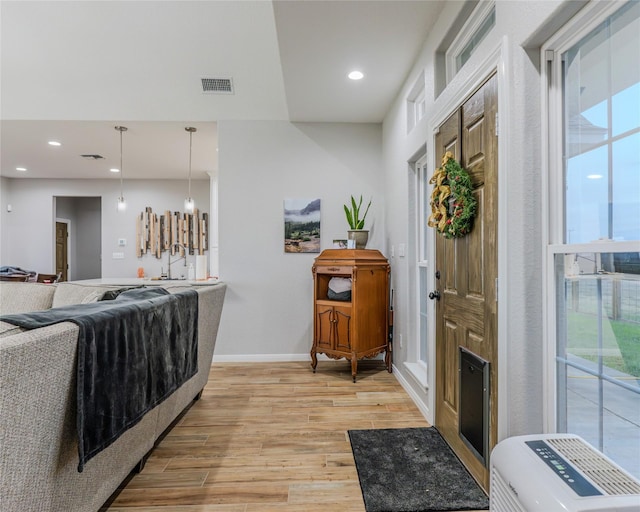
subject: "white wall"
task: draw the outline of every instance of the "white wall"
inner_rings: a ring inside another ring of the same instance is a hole
[[[97,278],[101,277],[101,229],[101,197],[55,197],[55,220],[69,220],[67,225],[68,233],[68,281]],[[35,269],[39,272],[46,273],[55,273],[55,267],[52,261],[51,267]]]
[[[148,206],[156,213],[162,213],[166,209],[173,211],[183,211],[186,183],[175,180],[126,180],[124,186],[124,193],[127,203],[127,210],[123,213],[117,212],[116,205],[120,190],[118,181],[104,180],[2,179],[3,192],[0,196],[2,212],[2,248],[0,265],[12,265],[43,272],[53,267],[55,259],[55,244],[54,229],[55,223],[54,196],[101,196],[102,236],[102,277],[136,277],[138,267],[143,266],[147,275],[159,275],[161,265],[166,268],[166,253],[161,261],[150,255],[137,258],[135,252],[136,216]],[[201,212],[209,212],[209,181],[197,181],[191,192]],[[125,259],[112,259],[113,252],[124,252]],[[124,248],[117,245],[120,238],[125,238],[128,243]],[[175,276],[181,269],[182,262],[172,267]],[[6,213],[6,204],[12,204],[12,213]],[[9,184],[5,193],[5,181]],[[76,249],[79,255],[83,251]]]
[[[77,257],[76,264],[76,274],[75,279],[79,280],[97,278],[101,277],[101,264],[102,238],[101,233],[102,215],[101,198],[83,197],[77,199],[78,224],[76,231],[77,235],[76,252]]]
[[[8,241],[8,232],[5,226],[10,214],[7,210],[9,206],[13,207],[9,200],[12,180],[5,177],[0,177],[0,265],[7,265]]]
[[[370,229],[369,247],[384,251],[384,222],[385,194],[381,161],[381,126],[365,124],[314,124],[279,122],[228,122],[219,122],[219,159],[220,273],[228,288],[215,354],[216,360],[250,358],[261,353],[256,359],[310,359],[313,319],[311,267],[317,254],[285,254],[283,239],[283,200],[287,198],[321,198],[321,246],[329,249],[334,238],[344,239],[348,228],[342,207],[351,194],[374,198],[365,228]]]
[[[500,97],[501,121],[499,133],[500,157],[500,248],[499,269],[503,291],[499,309],[501,364],[499,368],[499,436],[543,431],[543,386],[542,278],[541,179],[541,85],[535,48],[529,55],[522,45],[526,40],[529,47],[553,23],[557,25],[557,11],[562,2],[546,1],[511,2],[499,0],[496,4],[496,27],[445,90],[436,99],[434,85],[435,54],[462,6],[461,2],[448,2],[427,39],[422,52],[383,124],[383,152],[385,173],[387,244],[396,246],[411,240],[408,201],[410,172],[407,163],[420,147],[426,144],[431,172],[437,166],[434,160],[434,129],[453,104],[458,106],[471,91],[468,84],[487,57],[500,48],[504,72],[500,74]],[[417,343],[415,306],[410,299],[410,284],[415,275],[407,260],[395,257],[391,262],[396,304],[394,332],[415,336],[401,348],[397,342],[394,346],[394,364],[401,374],[401,380],[433,418],[435,368],[429,360],[429,391],[422,387],[413,379],[403,363],[412,361],[407,351],[407,343]],[[426,116],[411,133],[407,135],[406,97],[421,73],[425,76],[427,107]]]

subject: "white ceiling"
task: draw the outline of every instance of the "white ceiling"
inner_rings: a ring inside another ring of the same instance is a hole
[[[443,3],[429,0],[404,1],[396,0],[321,0],[251,1],[239,0],[45,1],[1,0],[0,5],[0,118],[0,175],[9,177],[56,178],[120,178],[107,170],[119,166],[119,135],[113,126],[124,125],[130,129],[123,134],[124,178],[184,178],[188,170],[188,136],[185,125],[199,128],[193,137],[193,178],[217,171],[217,120],[285,120],[305,122],[381,122],[412,65]],[[202,94],[200,79],[204,77],[233,77],[234,95]],[[360,82],[348,81],[346,74],[356,67],[366,74]],[[81,153],[101,154],[106,160],[94,161],[80,158]],[[53,138],[64,145],[55,149],[46,144]],[[25,174],[15,170],[16,165],[29,168]]]

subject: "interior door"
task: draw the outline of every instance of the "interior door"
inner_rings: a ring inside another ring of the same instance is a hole
[[[489,473],[486,467],[467,446],[458,434],[459,374],[459,347],[464,347],[490,363],[489,428],[489,450],[495,445],[497,438],[497,315],[496,292],[497,264],[497,146],[496,125],[498,92],[495,74],[442,124],[436,137],[436,157],[438,166],[445,152],[450,150],[471,176],[478,205],[478,209],[472,232],[463,238],[451,239],[436,235],[436,286],[440,297],[436,305],[436,426],[453,449],[485,490],[489,490]]]
[[[56,222],[56,274],[61,274],[60,281],[68,281],[68,263],[67,259],[68,249],[68,235],[67,224],[63,222]]]

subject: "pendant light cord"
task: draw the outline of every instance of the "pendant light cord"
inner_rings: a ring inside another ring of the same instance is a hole
[[[122,199],[123,195],[123,161],[122,152],[123,154],[122,148],[123,150],[122,135],[123,131],[124,130],[120,129],[120,174],[121,196]]]
[[[192,166],[192,139],[193,133],[197,131],[197,128],[193,127],[185,127],[185,131],[189,132],[189,163],[188,186],[188,196],[185,202],[185,210],[193,211],[194,206],[194,202],[191,195],[191,188]]]
[[[193,131],[189,130],[190,141],[189,162],[189,170],[188,191],[188,197],[191,198],[191,185],[192,163],[192,139]]]
[[[115,128],[120,134],[120,180],[121,190],[120,199],[122,200],[124,199],[123,194],[123,136],[123,132],[128,130],[128,128],[124,126],[115,126]]]

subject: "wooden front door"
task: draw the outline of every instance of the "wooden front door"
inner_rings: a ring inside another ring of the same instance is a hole
[[[496,291],[497,265],[497,149],[496,120],[498,97],[497,78],[495,74],[440,126],[436,139],[436,157],[438,166],[445,152],[450,150],[471,176],[479,207],[472,232],[466,237],[448,240],[436,234],[436,283],[440,298],[436,306],[436,426],[479,483],[488,491],[489,487],[489,471],[463,441],[458,432],[459,394],[459,346],[467,349],[490,363],[489,434],[489,452],[497,440],[497,314]]]
[[[67,259],[68,249],[68,237],[67,224],[63,222],[56,222],[56,274],[61,274],[60,281],[68,281],[68,263]]]

